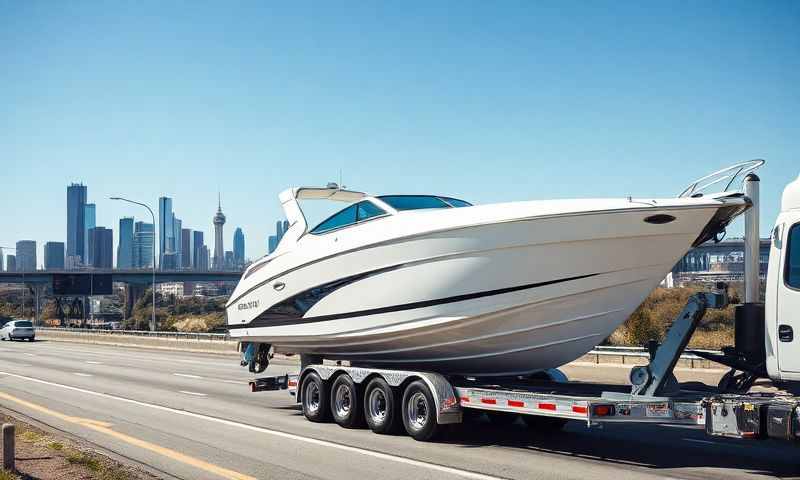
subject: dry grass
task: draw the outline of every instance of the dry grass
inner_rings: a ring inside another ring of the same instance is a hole
[[[606,342],[613,345],[636,346],[642,346],[652,339],[661,341],[672,322],[682,310],[691,295],[701,290],[699,287],[670,288],[658,288],[651,293],[623,325],[616,329]],[[718,349],[733,343],[734,305],[722,310],[709,309],[691,340],[689,346],[693,348]],[[732,303],[738,301],[738,293],[734,288],[731,292]]]
[[[0,480],[18,480],[20,477],[15,474],[14,473],[4,469],[0,469]]]

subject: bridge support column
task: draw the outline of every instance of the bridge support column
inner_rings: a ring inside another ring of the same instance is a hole
[[[145,292],[145,287],[141,285],[128,283],[125,287],[125,299],[124,318],[126,319],[131,318],[134,306],[141,299]]]

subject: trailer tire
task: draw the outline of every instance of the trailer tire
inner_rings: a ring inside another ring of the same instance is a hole
[[[441,426],[437,423],[436,412],[436,405],[432,394],[429,388],[425,382],[421,380],[416,380],[408,385],[404,391],[402,403],[402,419],[407,433],[416,440],[421,441],[426,441],[434,439],[441,431]]]
[[[364,406],[364,415],[368,426],[374,433],[381,434],[389,434],[397,432],[401,421],[400,417],[401,413],[401,401],[397,390],[393,388],[382,377],[374,377],[367,385],[365,389],[363,402]]]
[[[345,428],[357,428],[363,426],[364,422],[364,411],[362,407],[363,398],[360,394],[360,390],[348,373],[343,373],[336,378],[332,385],[330,393],[330,406],[333,419],[335,423]]]
[[[305,417],[310,421],[320,423],[328,421],[330,417],[331,410],[329,406],[329,402],[330,396],[328,390],[328,384],[315,372],[309,372],[303,380],[301,388],[302,396],[302,410]]]
[[[549,417],[533,415],[522,415],[522,418],[527,427],[533,431],[538,432],[552,432],[560,430],[565,426],[568,420],[561,418]]]

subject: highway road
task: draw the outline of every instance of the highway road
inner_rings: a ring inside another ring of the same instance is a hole
[[[380,436],[365,430],[346,430],[334,424],[316,424],[306,421],[287,392],[250,393],[246,385],[250,377],[233,356],[197,354],[42,341],[33,343],[0,342],[0,405],[58,430],[65,431],[127,459],[147,466],[160,477],[187,479],[402,479],[540,479],[717,478],[734,479],[800,476],[800,447],[772,441],[750,442],[711,438],[691,428],[618,425],[593,430],[575,421],[560,433],[538,434],[519,424],[499,428],[485,423],[455,426],[439,443],[419,443],[405,436]],[[628,368],[578,366],[567,367],[570,377],[604,377],[624,380]],[[273,364],[267,373],[278,374],[296,370],[294,365]]]

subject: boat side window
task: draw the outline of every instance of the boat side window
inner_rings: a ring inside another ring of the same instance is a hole
[[[790,288],[800,289],[800,222],[791,227],[788,237],[788,247],[786,257],[785,282]]]
[[[356,213],[358,208],[358,204],[354,204],[334,214],[322,222],[309,232],[313,234],[321,234],[336,229],[356,223]]]
[[[361,222],[374,217],[375,217],[387,214],[385,211],[376,205],[368,201],[362,201],[357,204],[358,209],[357,212],[357,222]]]

